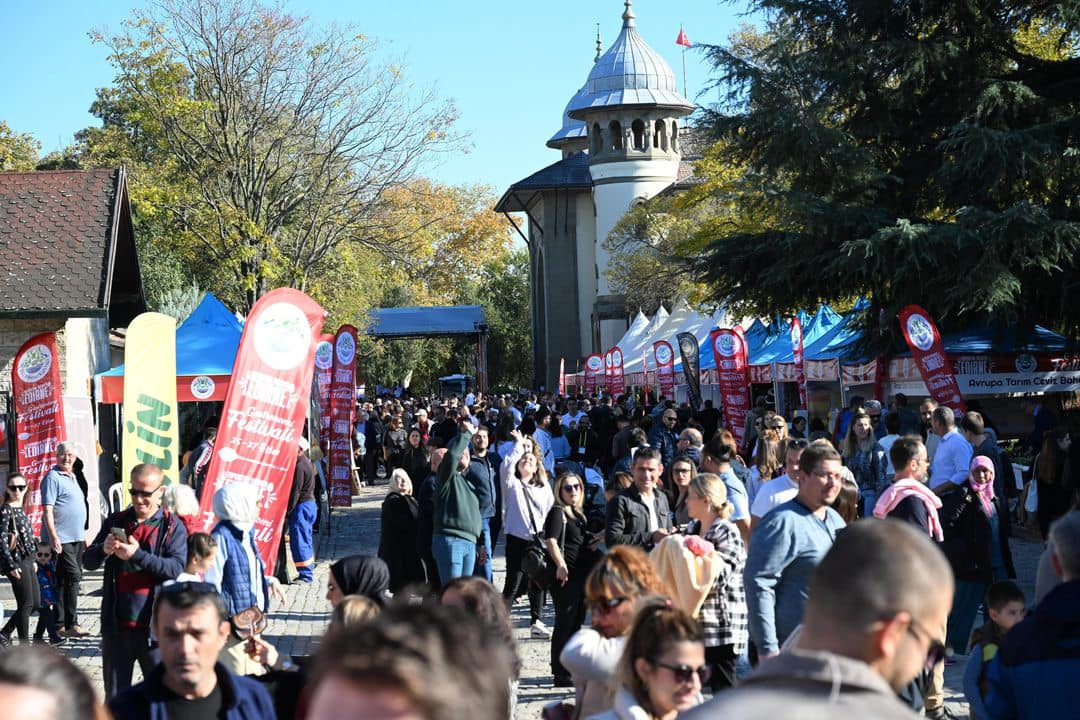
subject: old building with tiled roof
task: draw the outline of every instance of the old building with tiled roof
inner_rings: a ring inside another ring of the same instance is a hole
[[[123,168],[82,171],[51,171],[0,173],[0,383],[0,391],[10,390],[12,361],[21,344],[37,333],[57,331],[65,395],[88,396],[93,375],[110,367],[109,329],[125,327],[134,316],[146,310]]]
[[[630,320],[624,297],[609,286],[607,275],[610,258],[603,241],[631,207],[660,193],[681,191],[694,183],[693,161],[700,158],[700,147],[684,120],[695,108],[679,91],[670,65],[641,36],[631,0],[625,0],[620,33],[605,52],[598,36],[596,57],[585,81],[563,110],[562,126],[546,143],[562,153],[562,159],[509,186],[495,208],[501,213],[524,213],[527,227],[519,230],[530,251],[530,274],[535,384],[553,388],[558,381],[560,359],[571,363],[588,355],[608,351],[626,331]]]

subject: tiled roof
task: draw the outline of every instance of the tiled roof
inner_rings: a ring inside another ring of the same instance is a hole
[[[84,171],[51,171],[0,173],[0,316],[15,316],[21,314],[100,315],[108,311],[114,296],[114,275],[121,265],[125,276],[118,282],[124,288],[125,302],[135,308],[145,306],[135,253],[129,212],[126,202],[123,169],[103,169]]]
[[[523,198],[537,191],[556,189],[591,189],[592,181],[588,163],[588,155],[584,152],[578,152],[570,156],[550,165],[511,185],[497,204],[495,210],[501,212],[511,212],[522,211],[527,203]]]

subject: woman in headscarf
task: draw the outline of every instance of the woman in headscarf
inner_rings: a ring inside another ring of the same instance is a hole
[[[213,496],[212,507],[217,521],[210,535],[217,541],[217,552],[211,565],[205,576],[205,581],[214,585],[223,597],[229,618],[254,607],[264,615],[269,609],[270,582],[255,539],[254,527],[258,514],[258,488],[237,481],[222,486]],[[235,673],[245,675],[261,675],[266,671],[261,664],[251,661],[245,649],[244,639],[239,638],[235,627],[219,659],[227,667]]]
[[[1002,507],[994,492],[994,465],[989,457],[977,456],[972,459],[967,480],[963,486],[942,498],[942,507],[939,513],[944,537],[942,548],[953,569],[956,582],[953,606],[948,619],[948,644],[957,652],[966,653],[969,638],[977,611],[988,587],[995,580],[1016,577],[1007,537],[1000,530],[1000,514]]]
[[[353,555],[331,564],[326,597],[332,607],[336,607],[347,595],[357,595],[369,598],[381,606],[385,605],[391,597],[389,592],[391,575],[386,563],[378,557],[367,555]]]
[[[396,467],[391,474],[388,492],[381,509],[381,530],[378,555],[388,566],[390,574],[390,590],[396,593],[412,583],[426,583],[426,576],[420,556],[416,549],[419,506],[413,494],[412,481],[405,470]]]

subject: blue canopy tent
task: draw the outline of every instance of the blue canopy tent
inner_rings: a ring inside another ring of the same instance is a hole
[[[176,357],[177,397],[179,402],[224,401],[242,333],[242,322],[212,294],[207,292],[200,304],[176,330]],[[97,402],[108,404],[123,402],[123,386],[124,364],[95,376]]]

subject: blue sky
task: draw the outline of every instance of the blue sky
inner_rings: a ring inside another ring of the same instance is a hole
[[[292,0],[285,8],[319,23],[352,23],[364,34],[377,38],[386,60],[403,61],[409,78],[420,85],[437,87],[441,95],[455,100],[461,117],[457,128],[470,136],[472,151],[427,168],[424,173],[444,183],[487,183],[501,193],[507,185],[556,160],[560,155],[543,144],[560,127],[562,108],[586,78],[594,53],[597,22],[607,49],[621,27],[622,0],[459,0],[455,2],[428,0]],[[109,84],[113,75],[104,46],[90,44],[87,34],[90,29],[117,30],[137,0],[0,0],[0,15],[8,29],[0,49],[0,118],[19,131],[34,133],[47,152],[71,143],[75,132],[97,121],[88,112],[96,88]],[[682,85],[681,49],[674,44],[681,23],[693,42],[723,42],[744,18],[745,3],[716,0],[637,0],[634,5],[640,34],[669,61]],[[708,80],[708,70],[697,51],[685,54],[689,95],[698,102],[710,101],[697,95]]]

